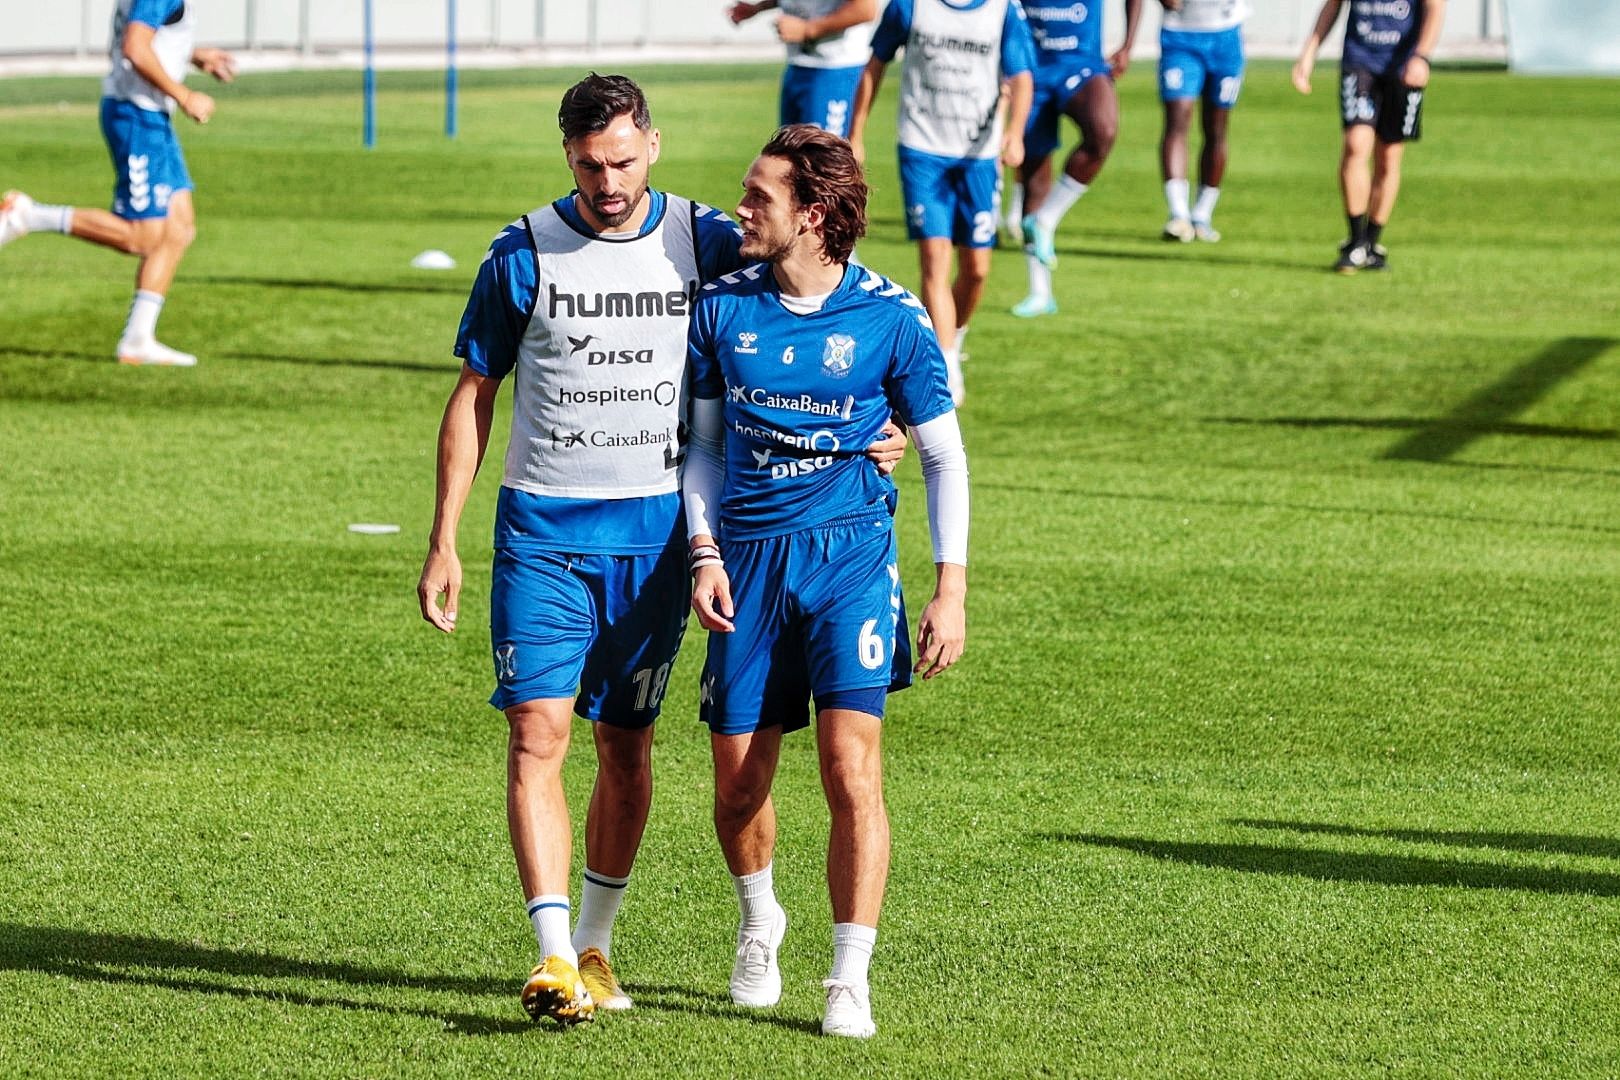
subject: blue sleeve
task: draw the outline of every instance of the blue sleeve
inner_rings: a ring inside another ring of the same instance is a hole
[[[885,63],[891,62],[899,50],[907,41],[913,19],[913,0],[890,0],[882,14],[872,40],[872,54]]]
[[[897,329],[894,353],[885,383],[886,394],[892,408],[908,426],[915,426],[936,418],[954,408],[948,387],[945,362],[936,335],[929,325],[911,311],[896,312]]]
[[[695,203],[695,240],[701,282],[706,283],[740,268],[743,262],[739,253],[742,237],[741,229],[723,212],[703,204]]]
[[[500,380],[513,369],[538,293],[537,262],[526,224],[521,220],[508,227],[496,238],[478,271],[458,331],[453,353],[475,372]]]
[[[183,0],[133,0],[127,22],[133,23],[138,22],[156,29],[163,26],[183,8]]]
[[[1004,78],[1034,70],[1036,60],[1034,39],[1021,4],[1016,0],[1008,5],[1003,31],[1001,53],[1001,68]]]
[[[689,322],[688,345],[689,397],[711,399],[723,397],[725,387],[715,345],[715,331],[719,298],[711,292],[700,293]]]

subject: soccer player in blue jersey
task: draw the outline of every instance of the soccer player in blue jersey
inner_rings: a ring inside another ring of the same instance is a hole
[[[864,129],[886,68],[904,46],[899,113],[899,163],[908,234],[919,246],[921,298],[934,322],[946,360],[953,399],[960,405],[965,389],[961,369],[961,344],[988,277],[991,251],[996,241],[1001,167],[1017,168],[1025,158],[1023,135],[1031,101],[1034,43],[1017,0],[889,0],[874,34],[872,54],[858,86],[850,139],[858,160],[865,158]],[[999,107],[1004,79],[1010,88],[1005,125]],[[953,247],[957,258],[956,277],[951,279]]]
[[[1230,112],[1239,98],[1246,63],[1240,26],[1249,13],[1248,0],[1161,0],[1163,11],[1160,42],[1159,91],[1164,107],[1164,129],[1160,147],[1161,168],[1169,216],[1162,233],[1165,240],[1217,242],[1221,237],[1211,222],[1228,162],[1227,135]],[[1195,203],[1190,203],[1188,172],[1190,130],[1194,103],[1199,102],[1203,141],[1199,163],[1200,186]]]
[[[417,594],[423,617],[442,632],[454,631],[463,572],[456,550],[457,524],[488,441],[498,389],[507,376],[515,383],[511,435],[497,510],[490,633],[497,684],[491,701],[509,721],[507,824],[541,959],[521,992],[525,1010],[567,1023],[631,1005],[610,967],[612,929],[651,806],[651,735],[686,621],[687,583],[677,485],[686,379],[686,329],[699,285],[739,266],[740,233],[722,213],[649,187],[648,174],[661,149],[645,97],[631,79],[593,74],[565,92],[558,117],[576,191],[521,217],[496,238],[473,285],[454,349],[464,364],[440,428],[435,518]],[[561,778],[573,713],[591,721],[599,769],[586,820],[586,857],[578,922],[570,935],[568,885],[572,833]],[[874,452],[892,462],[898,439]]]
[[[788,922],[772,888],[775,815],[770,793],[783,735],[804,726],[813,699],[822,779],[832,819],[826,872],[835,926],[823,1032],[864,1038],[874,1033],[867,976],[889,865],[889,827],[882,794],[880,737],[886,694],[910,684],[910,659],[892,519],[894,486],[859,452],[894,414],[912,428],[924,475],[937,574],[935,590],[918,623],[916,671],[931,679],[955,663],[963,649],[968,503],[967,464],[938,342],[922,304],[902,288],[848,259],[865,226],[866,185],[848,143],[806,124],[779,129],[749,168],[737,214],[744,232],[742,258],[759,262],[704,286],[690,328],[692,444],[683,484],[694,579],[692,605],[709,635],[700,711],[710,728],[716,780],[715,827],[739,896],[741,918],[730,988],[734,1002],[763,1006],[777,1002],[782,984],[776,956]]]
[[[1025,154],[1015,195],[1029,278],[1029,294],[1012,309],[1013,314],[1026,318],[1056,313],[1050,274],[1056,263],[1055,231],[1068,211],[1088,190],[1110,153],[1119,127],[1119,101],[1113,82],[1126,72],[1141,13],[1141,0],[1124,0],[1125,28],[1123,44],[1105,60],[1103,52],[1101,0],[1052,0],[1024,6],[1036,47],[1033,101],[1024,137]],[[1077,124],[1082,139],[1068,157],[1055,184],[1052,179],[1051,158],[1060,145],[1060,121],[1066,115]]]
[[[189,67],[194,66],[222,82],[233,81],[235,59],[223,49],[195,47],[194,14],[186,0],[119,0],[115,6],[110,50],[113,67],[104,80],[99,122],[116,174],[112,210],[41,204],[17,190],[0,197],[0,246],[30,232],[52,232],[70,235],[138,257],[136,291],[115,355],[122,364],[193,366],[197,357],[159,343],[155,327],[179,264],[196,235],[191,179],[170,119],[175,107],[200,125],[208,122],[216,107],[211,96],[182,86]]]
[[[1349,230],[1333,268],[1341,274],[1387,269],[1387,252],[1380,240],[1398,196],[1405,144],[1420,139],[1422,102],[1430,76],[1430,55],[1440,39],[1446,0],[1351,0],[1342,55],[1340,92],[1343,145],[1340,164],[1340,186]],[[1343,0],[1326,0],[1293,68],[1292,81],[1299,93],[1308,94],[1317,51],[1338,18]]]
[[[780,9],[775,31],[789,53],[780,91],[780,124],[809,123],[841,136],[848,135],[850,109],[860,75],[868,56],[873,22],[878,15],[878,0],[742,0],[727,9],[732,23],[741,23],[765,11]]]

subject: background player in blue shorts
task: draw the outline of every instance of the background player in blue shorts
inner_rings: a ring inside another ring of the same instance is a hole
[[[1240,25],[1248,13],[1247,0],[1161,0],[1163,15],[1160,40],[1159,89],[1164,108],[1164,131],[1160,146],[1161,169],[1169,217],[1162,232],[1165,240],[1215,242],[1221,238],[1211,223],[1228,159],[1227,140],[1229,114],[1239,97],[1245,65]],[[1200,186],[1196,203],[1189,205],[1188,144],[1194,101],[1199,102],[1203,141],[1199,165]]]
[[[490,702],[505,712],[509,727],[507,803],[510,836],[541,959],[521,992],[527,1011],[569,1022],[630,1005],[609,964],[614,924],[651,806],[651,733],[686,622],[687,586],[677,486],[690,305],[701,284],[739,265],[740,233],[723,214],[647,184],[661,146],[644,95],[631,79],[593,74],[564,93],[558,120],[576,191],[521,217],[496,238],[472,288],[454,350],[465,362],[440,426],[435,520],[417,593],[423,617],[442,632],[454,631],[462,576],[455,545],[458,521],[484,452],[501,381],[514,381],[512,432],[497,512],[490,631],[498,687]],[[572,832],[561,780],[573,713],[591,721],[599,771],[588,811],[579,918],[570,936],[568,882]]]
[[[771,885],[776,820],[770,792],[783,734],[805,726],[812,698],[823,783],[832,819],[827,872],[835,926],[823,1033],[861,1038],[873,1034],[867,973],[888,871],[889,829],[882,793],[880,734],[886,693],[910,683],[910,659],[892,521],[894,485],[858,453],[893,413],[912,426],[924,474],[937,574],[935,593],[919,619],[916,669],[927,679],[951,667],[963,650],[968,497],[966,459],[937,341],[921,303],[899,286],[847,259],[865,227],[866,185],[848,143],[805,124],[780,129],[749,168],[737,214],[744,231],[743,258],[763,260],[704,288],[690,328],[692,450],[683,482],[694,572],[693,607],[710,634],[701,712],[710,727],[715,766],[717,834],[738,889],[741,919],[730,993],[741,1004],[774,1005],[782,990],[776,955],[788,922]]]
[[[727,9],[732,23],[740,23],[762,12],[779,8],[782,12],[776,23],[777,36],[787,46],[788,58],[780,93],[780,124],[809,123],[841,136],[848,135],[850,109],[860,75],[868,55],[873,21],[878,13],[878,0],[743,0]]]
[[[1351,0],[1341,64],[1340,102],[1344,137],[1339,180],[1349,230],[1333,268],[1340,273],[1387,269],[1387,253],[1380,240],[1399,193],[1404,145],[1421,137],[1421,106],[1430,75],[1430,56],[1440,37],[1446,0]],[[1309,94],[1316,53],[1338,17],[1343,0],[1326,0],[1293,68],[1292,82],[1301,93]]]
[[[1017,0],[890,0],[874,33],[872,53],[858,87],[850,140],[857,158],[865,160],[864,129],[887,66],[904,46],[899,114],[899,160],[908,236],[919,244],[921,298],[933,320],[945,356],[952,397],[959,405],[966,391],[961,372],[961,344],[988,277],[991,250],[996,241],[1001,167],[1016,168],[1024,158],[1023,135],[1032,93],[1033,41]],[[999,109],[1004,79],[1011,84],[1005,125]],[[950,276],[953,245],[957,258],[956,277]]]
[[[138,257],[137,284],[128,318],[116,349],[117,360],[127,364],[193,366],[197,357],[159,343],[155,327],[179,264],[196,235],[192,183],[170,117],[176,106],[196,123],[206,124],[215,111],[214,99],[182,85],[189,67],[194,66],[222,82],[233,81],[235,59],[223,49],[195,47],[193,12],[185,0],[118,0],[114,13],[110,52],[113,66],[104,81],[99,121],[116,174],[112,211],[38,203],[22,192],[10,191],[0,198],[0,246],[31,231],[67,234]]]
[[[1141,0],[1125,0],[1125,33],[1122,45],[1104,61],[1101,0],[1073,0],[1067,3],[1034,3],[1024,8],[1035,41],[1037,62],[1034,78],[1034,97],[1025,134],[1025,155],[1014,196],[1030,282],[1029,295],[1012,309],[1015,315],[1028,318],[1056,312],[1051,285],[1051,270],[1056,265],[1055,231],[1066,213],[1088,189],[1110,153],[1118,131],[1119,103],[1113,82],[1127,70],[1141,12]],[[1077,123],[1082,139],[1068,157],[1055,185],[1052,180],[1050,158],[1060,145],[1060,121],[1065,114]]]

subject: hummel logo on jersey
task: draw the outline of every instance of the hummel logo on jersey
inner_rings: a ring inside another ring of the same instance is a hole
[[[758,334],[753,332],[739,332],[738,337],[738,344],[735,351],[740,354],[757,354],[758,350],[754,343],[758,340]]]
[[[594,293],[578,293],[560,292],[554,284],[548,283],[548,317],[554,320],[565,310],[568,318],[605,318],[688,317],[700,285],[695,279],[688,281],[685,291],[658,291]]]
[[[583,338],[576,338],[572,336],[567,336],[571,347],[570,356],[575,355],[587,346],[591,341],[596,340],[594,335],[588,335]]]

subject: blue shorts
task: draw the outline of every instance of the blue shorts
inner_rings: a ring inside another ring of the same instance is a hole
[[[813,694],[818,708],[852,708],[882,716],[883,694],[911,685],[911,657],[892,519],[882,511],[783,536],[750,541],[721,541],[735,609],[732,633],[709,633],[699,715],[716,734],[740,734],[778,725],[787,733],[808,725],[807,707]]]
[[[1226,30],[1211,32],[1161,30],[1161,55],[1159,63],[1159,84],[1161,101],[1169,101],[1200,97],[1222,108],[1232,108],[1238,100],[1245,67],[1245,60],[1240,26]]]
[[[781,83],[780,124],[809,123],[841,137],[847,137],[849,130],[849,116],[857,85],[863,68],[859,66],[848,68],[816,68],[790,64],[785,69]]]
[[[676,537],[662,553],[642,555],[581,554],[504,548],[495,551],[492,583],[491,639],[498,684],[490,703],[502,709],[531,700],[577,696],[575,712],[583,718],[629,729],[642,729],[656,720],[686,624],[689,587],[683,542]]]
[[[963,159],[943,157],[901,146],[899,150],[900,175],[909,239],[948,238],[957,246],[984,248],[995,246],[1000,199],[1000,169],[997,159]]]
[[[128,102],[112,98],[102,98],[99,123],[116,173],[112,212],[127,221],[167,217],[171,197],[175,192],[193,190],[193,185],[169,116],[164,113],[142,109]]]
[[[1092,80],[1111,75],[1106,59],[1098,57],[1077,57],[1061,66],[1038,71],[1031,108],[1025,131],[1025,161],[1037,162],[1053,153],[1061,143],[1061,124],[1067,103]]]

